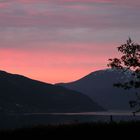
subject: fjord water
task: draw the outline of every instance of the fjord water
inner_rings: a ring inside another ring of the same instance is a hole
[[[34,80],[31,79],[24,76],[12,74],[2,71],[0,73],[1,78],[0,79],[1,96],[0,101],[0,129],[5,128],[10,128],[29,127],[38,125],[57,124],[73,123],[82,122],[96,122],[123,121],[140,120],[140,115],[138,114],[134,117],[131,112],[123,111],[109,111],[107,112],[104,108],[105,103],[104,102],[103,107],[99,105],[95,102],[91,100],[88,96],[83,94],[79,92],[74,91],[58,85],[53,85]],[[112,98],[108,96],[110,100],[114,99],[120,104],[121,97],[117,98]],[[82,112],[80,113],[65,113],[67,112]],[[111,89],[110,93],[114,93]],[[101,98],[105,100],[104,96]],[[66,112],[64,113],[57,113],[59,112]],[[126,102],[126,103],[128,107],[128,102]],[[30,113],[32,112],[38,112],[36,113]],[[48,113],[41,113],[46,112]]]
[[[118,112],[107,111],[109,112],[90,112],[72,113],[36,113],[12,114],[6,114],[0,115],[0,129],[15,128],[30,127],[39,125],[58,124],[67,124],[83,122],[89,122],[87,123],[94,122],[104,122],[117,121],[115,122],[124,121],[133,121],[140,120],[140,113],[135,116],[133,116],[132,112],[122,112],[116,111]]]

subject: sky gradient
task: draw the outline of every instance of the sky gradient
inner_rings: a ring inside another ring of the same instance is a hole
[[[140,0],[68,0],[0,0],[0,69],[5,70],[9,72],[21,74],[28,76],[32,78],[51,83],[62,82],[67,82],[75,80],[93,71],[106,68],[108,58],[117,56],[117,52],[116,48],[127,40],[129,36],[136,42],[139,43],[140,30],[140,12],[139,8],[140,4]]]

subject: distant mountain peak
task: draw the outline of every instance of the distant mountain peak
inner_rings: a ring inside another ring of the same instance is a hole
[[[11,76],[16,76],[25,77],[25,76],[17,74],[10,73],[6,71],[0,70],[0,75]]]
[[[62,84],[59,85],[81,92],[86,95],[93,99],[100,105],[104,107],[105,109],[110,110],[130,110],[129,103],[129,101],[134,99],[135,98],[133,89],[128,91],[127,89],[127,91],[121,88],[114,87],[115,82],[116,83],[123,82],[131,81],[130,80],[135,77],[132,76],[132,71],[129,71],[123,72],[123,70],[113,69],[105,69],[101,70],[95,71],[87,75],[76,81],[68,83]]]
[[[1,70],[0,69],[0,74],[8,74],[8,72]]]

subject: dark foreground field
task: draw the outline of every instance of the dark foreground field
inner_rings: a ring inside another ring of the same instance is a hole
[[[67,139],[68,138],[71,136],[76,137],[74,136],[78,136],[79,138],[84,136],[92,138],[99,137],[97,138],[104,137],[110,137],[115,138],[119,136],[121,138],[122,135],[125,135],[126,137],[131,135],[131,138],[133,138],[137,136],[138,135],[139,137],[140,127],[140,122],[121,122],[117,123],[112,122],[108,123],[82,123],[66,124],[60,125],[62,124],[56,125],[38,126],[36,126],[28,128],[24,128],[7,130],[1,130],[0,133],[0,137],[10,137],[8,138],[16,137],[20,138],[27,137],[37,138],[38,136],[43,138],[47,138],[49,137],[53,138],[54,137],[59,138],[59,136],[64,137]]]

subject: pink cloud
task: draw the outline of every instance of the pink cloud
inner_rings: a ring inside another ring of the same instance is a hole
[[[64,3],[62,4],[71,3],[86,3],[84,4],[89,3],[110,3],[114,4],[112,3],[117,4],[126,4],[135,5],[140,4],[140,1],[138,0],[132,0],[134,1],[130,0],[116,0],[118,1],[114,0],[12,0],[16,2],[27,3],[25,4],[32,3],[41,3],[41,2],[45,3],[43,2],[48,3],[58,3],[56,4],[62,3],[60,4]]]
[[[8,8],[9,6],[9,2],[5,1],[1,2],[0,3],[0,8],[5,9],[3,8]]]
[[[64,3],[62,4],[71,3],[86,3],[84,4],[88,3],[86,4],[91,3],[105,3],[124,4],[133,5],[137,6],[135,5],[140,4],[140,1],[138,0],[132,0],[134,1],[130,0],[116,0],[118,1],[114,0],[11,0],[13,1],[9,0],[5,0],[7,1],[1,1],[0,3],[4,3],[3,4],[7,3],[11,3],[15,2],[27,4],[40,3],[55,3],[59,4],[60,2],[60,4]]]
[[[115,6],[115,8],[100,6],[92,5],[90,8],[89,5],[80,4],[81,3],[105,3],[111,3],[118,4],[120,8],[121,4],[123,4],[127,6],[128,5],[132,5],[133,3],[137,5],[140,2],[136,1],[136,3],[128,0],[127,3],[125,0],[123,1],[117,0],[119,1],[109,0],[56,0],[47,0],[49,1],[43,0],[12,0],[19,3],[20,3],[21,8],[15,7],[14,6],[14,2],[9,1],[10,6],[11,5],[13,4],[13,6],[6,8],[4,11],[0,12],[0,26],[3,27],[32,27],[36,26],[34,27],[62,28],[79,28],[77,27],[84,28],[92,28],[92,27],[97,29],[112,28],[118,27],[121,28],[130,28],[131,26],[135,27],[139,27],[139,21],[135,23],[135,18],[137,18],[138,20],[139,12],[133,14],[133,12],[137,10],[134,8],[130,13],[130,9],[119,8],[119,10]],[[35,3],[40,3],[42,2],[47,3],[47,2],[51,3],[55,3],[54,5],[44,4],[43,5],[45,10],[43,11],[40,5],[40,10],[37,6],[31,5]],[[63,3],[71,3],[78,2],[79,4],[70,4],[61,6],[61,7],[57,6],[60,1],[61,5]],[[4,3],[5,4],[9,3],[7,1],[3,3],[1,3],[1,7]],[[26,4],[28,3],[32,4],[30,5]],[[129,13],[129,16],[127,16],[127,13]]]
[[[140,3],[138,0],[133,1],[127,0],[78,0],[8,0],[4,2],[0,2],[0,64],[1,68],[10,72],[26,75],[32,78],[42,80],[48,82],[65,82],[77,79],[95,70],[105,68],[108,58],[114,57],[115,53],[115,45],[112,45],[114,41],[121,41],[132,33],[138,38],[140,34],[138,32],[140,23],[139,16],[139,9],[134,7]],[[133,8],[131,9],[127,8],[127,6]]]

